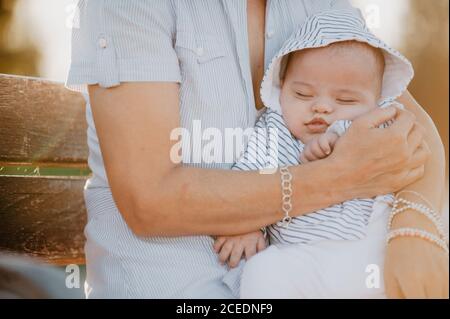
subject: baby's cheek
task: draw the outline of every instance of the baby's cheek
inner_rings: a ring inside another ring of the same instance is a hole
[[[304,124],[311,116],[308,111],[308,106],[303,104],[297,99],[289,97],[283,97],[283,95],[280,99],[281,107],[283,115],[283,118],[288,128],[292,135],[298,139],[302,140],[307,130]]]
[[[305,129],[303,123],[300,119],[292,117],[286,116],[284,116],[286,125],[291,134],[298,139],[300,139],[304,136],[306,127]]]
[[[300,105],[291,105],[287,106],[282,107],[283,116],[284,120],[289,127],[289,128],[294,130],[298,130],[305,120],[306,119],[306,115],[304,111]]]
[[[349,107],[341,110],[341,111],[337,117],[337,120],[354,120],[359,117],[365,114],[366,114],[372,110],[372,108],[365,105],[354,105],[356,106]]]

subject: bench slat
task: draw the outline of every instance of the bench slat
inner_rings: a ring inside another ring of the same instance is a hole
[[[46,162],[60,162],[75,163],[86,162],[88,153],[86,139],[85,100],[81,94],[67,90],[62,84],[40,79],[5,75],[0,74],[0,162],[23,162],[27,163]]]
[[[76,178],[16,177],[0,176],[0,250],[28,255],[40,258],[47,262],[54,264],[84,263],[84,247],[85,238],[83,232],[86,221],[86,213],[83,198],[83,187],[86,179],[80,177]]]

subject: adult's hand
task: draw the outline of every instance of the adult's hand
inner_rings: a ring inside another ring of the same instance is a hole
[[[356,119],[343,137],[338,140],[332,153],[329,158],[340,173],[343,188],[348,191],[347,198],[366,198],[398,191],[421,178],[424,173],[424,166],[429,156],[429,151],[423,141],[423,130],[420,125],[416,123],[415,117],[411,112],[393,107],[382,109],[377,109]],[[394,123],[386,128],[377,128],[383,123],[393,119]]]

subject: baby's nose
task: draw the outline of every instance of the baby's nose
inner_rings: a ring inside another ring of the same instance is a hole
[[[326,102],[317,102],[319,103],[315,103],[312,108],[313,112],[318,113],[331,113],[333,110],[333,108],[331,104]]]

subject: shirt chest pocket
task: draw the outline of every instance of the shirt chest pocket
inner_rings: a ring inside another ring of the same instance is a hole
[[[204,35],[198,36],[185,32],[178,32],[175,44],[175,48],[181,63],[186,64],[196,63],[200,65],[219,59],[226,57],[226,49],[224,44],[217,37],[210,35]]]

